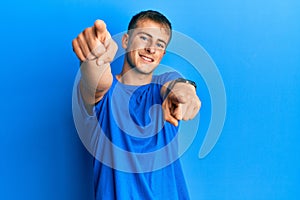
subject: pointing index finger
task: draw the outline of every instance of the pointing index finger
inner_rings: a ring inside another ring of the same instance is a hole
[[[96,20],[94,24],[95,32],[97,39],[98,39],[103,43],[105,42],[107,33],[106,26],[105,22],[102,20]]]

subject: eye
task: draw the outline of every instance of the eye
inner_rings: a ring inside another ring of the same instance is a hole
[[[147,37],[143,35],[142,36],[141,34],[140,39],[144,41],[148,41],[149,40],[148,37]]]
[[[165,48],[165,45],[161,43],[158,43],[156,44],[158,48],[163,49]]]

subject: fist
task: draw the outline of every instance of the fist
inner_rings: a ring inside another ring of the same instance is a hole
[[[72,42],[73,50],[81,62],[92,60],[96,59],[96,63],[99,65],[106,63],[110,63],[113,59],[117,51],[118,47],[114,40],[112,38],[106,27],[106,24],[101,20],[96,20],[93,26],[87,28],[76,37]]]
[[[178,121],[181,120],[189,120],[194,118],[200,109],[201,105],[201,102],[196,93],[195,87],[187,83],[176,83],[164,101],[162,105],[162,107],[164,115],[164,119],[172,124],[176,126],[178,126]]]

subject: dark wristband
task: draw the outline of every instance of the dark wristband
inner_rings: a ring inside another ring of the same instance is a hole
[[[179,82],[186,83],[193,85],[195,88],[196,90],[197,86],[196,83],[194,81],[182,78],[179,78],[175,80],[175,84]]]
[[[171,82],[168,86],[165,94],[163,99],[165,99],[169,94],[171,90],[172,90],[176,83],[180,82],[185,83],[187,83],[193,85],[195,88],[196,90],[197,86],[196,83],[193,81],[187,79],[181,78],[179,78]]]

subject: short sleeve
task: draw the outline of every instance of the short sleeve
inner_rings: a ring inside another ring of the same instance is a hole
[[[91,114],[89,114],[85,107],[84,101],[80,90],[80,84],[78,83],[74,96],[76,99],[76,100],[72,102],[76,104],[72,106],[77,106],[79,110],[80,114],[83,118],[87,118],[96,117],[95,109],[93,107],[93,110]]]
[[[174,71],[170,72],[167,72],[157,76],[154,78],[153,82],[162,86],[163,85],[168,82],[182,77],[178,72]]]
[[[92,153],[94,152],[96,147],[97,139],[99,132],[99,128],[97,116],[95,110],[95,106],[93,109],[92,114],[89,114],[86,109],[84,103],[84,101],[80,92],[79,81],[75,89],[74,87],[73,94],[72,105],[73,117],[76,129],[79,136],[85,147]]]

